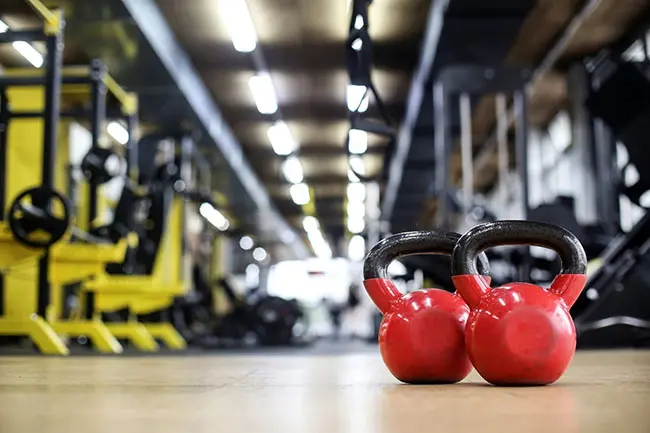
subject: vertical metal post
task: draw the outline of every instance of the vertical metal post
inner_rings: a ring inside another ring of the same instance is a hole
[[[56,160],[57,137],[60,105],[62,58],[62,44],[61,30],[46,37],[45,75],[44,98],[43,141],[42,164],[42,183],[44,187],[54,188],[54,172]],[[39,260],[38,269],[38,290],[37,315],[45,316],[47,307],[50,303],[50,290],[48,274],[49,252],[47,250]]]
[[[99,141],[101,136],[103,124],[106,117],[106,87],[103,81],[106,69],[99,59],[91,61],[90,77],[92,81],[91,88],[91,123],[90,127],[91,137],[91,150],[99,147]],[[88,231],[92,228],[93,223],[97,217],[98,203],[98,191],[99,185],[92,180],[89,180],[88,197],[88,204],[89,208],[88,215]]]
[[[3,90],[0,94],[0,221],[4,220],[6,204],[6,195],[7,173],[6,166],[8,147],[7,143],[8,137],[8,130],[10,118],[8,99],[6,90]],[[0,272],[0,317],[4,315],[4,277]]]
[[[599,119],[592,119],[594,134],[594,141],[593,139],[596,177],[598,185],[598,194],[596,194],[599,221],[604,228],[607,235],[612,236],[619,234],[621,222],[619,192],[617,185],[620,185],[621,179],[621,171],[618,167],[617,154],[616,156],[617,147],[616,140],[608,127]]]
[[[5,216],[6,198],[7,170],[6,170],[8,147],[8,132],[10,117],[8,98],[6,90],[3,90],[0,94],[0,221],[3,221]]]
[[[508,169],[509,161],[507,137],[508,127],[507,110],[506,97],[502,92],[496,95],[495,103],[496,107],[497,137],[497,149],[499,173],[498,181],[497,185],[502,188],[507,188],[508,186],[506,180]]]
[[[447,104],[447,96],[442,83],[435,83],[433,90],[435,136],[435,157],[436,161],[435,172],[435,186],[438,197],[436,221],[437,226],[444,229],[449,228],[449,177],[447,168],[448,164],[448,149],[450,141],[450,133],[447,120],[446,106]]]
[[[460,107],[461,146],[462,178],[463,202],[463,208],[465,216],[469,214],[472,208],[474,193],[473,163],[472,140],[471,102],[468,94],[464,93],[459,97]]]
[[[521,183],[521,193],[523,212],[523,218],[527,220],[530,212],[529,195],[528,162],[528,120],[526,95],[524,90],[515,92],[514,97],[515,129],[515,139],[516,153],[518,165],[518,170]]]
[[[528,162],[528,119],[526,94],[524,90],[519,90],[514,93],[513,100],[515,120],[515,141],[517,162],[521,188],[521,198],[523,210],[523,219],[527,220],[530,212],[529,195]],[[527,282],[530,280],[531,269],[532,265],[531,260],[530,247],[522,247],[523,258],[520,270],[520,281]]]
[[[127,166],[127,177],[133,182],[137,183],[139,178],[138,144],[138,137],[135,136],[138,129],[139,120],[137,115],[133,114],[126,117],[126,127],[129,137],[126,147],[125,157]]]

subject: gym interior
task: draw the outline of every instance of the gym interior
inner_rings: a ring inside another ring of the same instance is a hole
[[[650,130],[650,1],[644,0],[56,0],[0,0],[0,432],[164,432],[225,430],[232,432],[420,432],[424,431],[577,432],[650,432],[650,159],[642,144]]]

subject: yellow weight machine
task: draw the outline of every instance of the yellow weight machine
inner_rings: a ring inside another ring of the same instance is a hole
[[[147,230],[149,234],[140,239],[153,239],[155,253],[150,255],[144,254],[139,256],[141,261],[152,264],[141,274],[111,274],[107,272],[84,284],[83,290],[93,301],[86,304],[85,316],[127,310],[129,314],[126,321],[106,324],[112,333],[121,338],[128,338],[141,350],[153,351],[157,349],[156,339],[160,340],[169,348],[178,350],[186,348],[186,342],[168,320],[161,320],[156,323],[145,323],[137,321],[137,316],[156,312],[170,308],[175,298],[185,296],[191,283],[185,248],[185,227],[186,200],[195,200],[188,191],[186,182],[191,176],[191,163],[192,141],[188,136],[172,137],[174,145],[173,160],[168,166],[175,167],[179,174],[177,178],[164,180],[164,187],[156,192],[157,196],[152,202]],[[147,251],[147,246],[142,243],[137,246]]]
[[[42,28],[25,31],[8,30],[1,35],[0,42],[9,43],[20,40],[45,42],[46,48],[43,77],[36,81],[23,77],[0,76],[0,121],[1,126],[0,147],[0,271],[0,335],[28,336],[43,353],[65,355],[69,350],[44,318],[45,307],[40,296],[39,283],[46,282],[49,257],[48,248],[68,236],[71,216],[68,200],[55,191],[55,165],[59,111],[59,93],[61,82],[62,33],[64,24],[62,13],[47,11]],[[38,206],[45,211],[52,225],[36,231],[24,211]],[[26,106],[20,102],[27,100],[34,103]],[[35,98],[35,85],[41,97]]]

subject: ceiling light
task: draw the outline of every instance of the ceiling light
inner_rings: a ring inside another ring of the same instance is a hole
[[[110,122],[107,126],[107,131],[111,137],[119,143],[123,145],[127,144],[129,140],[129,134],[124,126],[117,122]]]
[[[348,201],[353,202],[364,202],[366,194],[366,189],[364,183],[349,183],[347,189],[347,195]]]
[[[352,218],[348,217],[347,222],[347,227],[349,232],[351,233],[358,234],[362,232],[365,228],[365,221],[362,217],[360,218]]]
[[[315,217],[311,216],[305,216],[303,219],[303,227],[305,231],[309,233],[309,232],[318,231],[320,227],[320,225],[318,221]]]
[[[364,162],[362,157],[358,156],[351,156],[349,160],[349,163],[352,169],[356,172],[362,175],[366,175]]]
[[[359,38],[355,38],[351,44],[351,48],[356,51],[360,51],[361,50],[363,46],[363,41]]]
[[[240,239],[239,244],[241,248],[242,249],[246,251],[250,250],[254,245],[254,243],[253,239],[249,236],[244,236]]]
[[[17,51],[35,67],[40,68],[43,64],[43,58],[42,54],[35,49],[32,45],[27,42],[23,41],[15,41],[12,45],[16,51]]]
[[[363,18],[359,13],[355,18],[354,24],[354,28],[358,30],[362,29],[364,27],[365,23]]]
[[[359,177],[349,168],[348,171],[348,177],[349,181],[355,183],[360,181]]]
[[[257,247],[253,252],[253,257],[256,261],[260,262],[264,261],[267,257],[267,253],[264,248],[260,247]]]
[[[356,202],[352,201],[347,203],[347,210],[348,218],[361,218],[365,217],[365,210],[366,212],[365,205],[361,202]]]
[[[246,53],[251,52],[256,48],[257,38],[256,32],[245,0],[220,0],[221,11],[224,16],[224,22],[227,28],[233,43],[234,48],[238,51]]]
[[[291,186],[290,189],[290,193],[291,197],[295,204],[300,206],[308,204],[310,201],[310,194],[309,189],[307,185],[303,183],[299,183]]]
[[[359,235],[354,235],[350,240],[348,246],[348,255],[351,261],[360,261],[364,259],[365,253],[365,239]]]
[[[297,144],[293,138],[289,129],[286,123],[282,121],[278,121],[271,126],[270,126],[267,132],[267,135],[275,153],[281,156],[287,156],[297,149]]]
[[[325,239],[319,229],[315,231],[308,231],[307,235],[313,250],[317,257],[324,259],[331,258],[332,252],[329,243]]]
[[[356,111],[361,113],[365,112],[368,108],[369,100],[367,93],[367,87],[360,85],[348,85],[346,93],[346,97],[347,105],[349,111]]]
[[[348,145],[350,153],[355,154],[362,154],[366,152],[368,147],[368,136],[366,131],[355,129],[350,129],[348,137]]]
[[[23,41],[16,41],[12,43],[13,48],[17,51],[36,68],[39,68],[43,65],[44,61],[42,54],[35,49],[32,45],[27,42]],[[9,30],[9,26],[4,22],[0,20],[0,33],[3,33]]]
[[[282,164],[282,170],[285,177],[287,181],[293,184],[301,183],[304,179],[302,166],[299,159],[295,156],[291,156],[285,160]]]
[[[258,110],[262,114],[272,114],[276,112],[278,108],[277,99],[272,81],[270,75],[267,73],[261,73],[254,76],[249,79],[249,87]]]
[[[200,205],[199,211],[202,216],[211,224],[219,230],[224,231],[228,229],[230,225],[229,221],[223,216],[223,214],[216,209],[209,203],[205,202]]]

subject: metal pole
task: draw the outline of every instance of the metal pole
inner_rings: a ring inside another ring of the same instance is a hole
[[[0,94],[0,221],[4,221],[6,202],[6,191],[7,175],[6,164],[8,148],[7,144],[8,136],[8,130],[10,118],[9,115],[9,107],[6,90]],[[0,272],[0,317],[4,316],[4,277]]]
[[[497,131],[497,147],[499,174],[498,184],[501,188],[505,188],[508,192],[508,185],[506,180],[509,162],[507,135],[508,130],[507,109],[507,104],[505,95],[501,93],[496,96],[495,103],[496,103]],[[510,196],[506,193],[506,197]]]
[[[136,136],[139,120],[137,115],[129,115],[126,119],[126,127],[129,137],[126,147],[125,157],[127,166],[127,175],[130,180],[137,183],[139,179],[138,152],[137,145],[138,147],[138,140]]]
[[[103,77],[106,71],[104,66],[100,61],[94,60],[91,64],[91,69],[90,74],[93,81],[91,85],[91,121],[90,130],[92,139],[91,150],[99,147],[99,143],[105,118],[106,102],[106,88],[103,82]],[[98,199],[98,190],[99,186],[93,179],[89,180],[88,203],[89,208],[87,229],[91,230],[93,223],[97,217]]]
[[[9,150],[7,145],[8,137],[8,131],[10,119],[8,97],[7,93],[4,90],[0,95],[0,221],[3,221],[5,216],[6,198],[7,170],[6,171],[7,154]]]
[[[61,31],[46,37],[46,47],[44,99],[43,140],[42,167],[42,186],[54,189],[54,172],[56,160],[56,153],[60,102],[62,58],[62,43]],[[47,307],[50,303],[50,290],[48,273],[49,257],[49,251],[46,251],[39,260],[38,273],[38,288],[37,315],[45,316]]]
[[[474,195],[473,187],[474,187],[473,168],[472,141],[471,101],[468,94],[464,93],[459,97],[460,107],[461,145],[462,177],[463,201],[463,208],[465,216],[469,214],[472,208],[472,204]]]
[[[515,138],[516,152],[521,189],[521,198],[523,210],[523,219],[528,220],[530,208],[529,203],[528,155],[528,134],[527,105],[526,94],[523,89],[514,93],[513,100],[515,116]],[[530,247],[522,247],[523,258],[520,270],[520,281],[524,282],[528,282],[530,278],[532,264],[531,260]]]
[[[447,98],[442,83],[438,83],[434,85],[433,92],[435,136],[435,184],[438,197],[436,221],[437,226],[444,229],[449,227],[449,178],[447,166],[448,164],[448,144],[450,141],[446,110]]]
[[[515,129],[515,141],[519,175],[520,175],[522,194],[523,219],[528,219],[530,210],[529,199],[528,159],[528,134],[527,103],[525,91],[517,91],[514,95]]]

